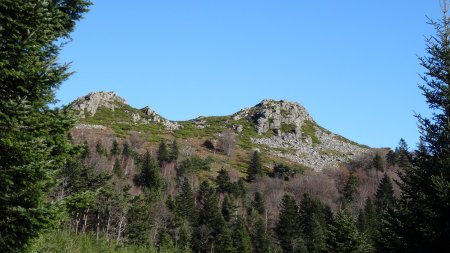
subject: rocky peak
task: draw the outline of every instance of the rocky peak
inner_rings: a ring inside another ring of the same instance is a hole
[[[94,116],[100,107],[105,107],[114,110],[120,106],[126,103],[125,99],[122,98],[113,92],[101,91],[99,92],[92,92],[84,96],[80,97],[73,102],[69,105],[73,110],[79,111],[79,116],[83,118],[86,116],[86,113],[89,113],[89,115]]]
[[[312,117],[309,114],[304,107],[297,103],[284,100],[279,101],[273,100],[264,100],[252,108],[245,109],[240,111],[233,116],[234,120],[246,119],[255,122],[258,133],[262,134],[267,132],[270,130],[279,134],[283,131],[288,129],[296,133],[300,133],[301,127],[305,121],[313,121]]]

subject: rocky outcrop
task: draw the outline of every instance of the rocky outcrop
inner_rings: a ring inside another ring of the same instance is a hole
[[[97,113],[98,108],[103,107],[110,109],[114,111],[117,108],[126,103],[126,101],[113,92],[99,91],[101,92],[92,92],[85,96],[81,97],[77,99],[68,106],[79,113],[78,117],[84,118],[88,115],[93,116]]]
[[[333,167],[342,162],[346,162],[359,155],[371,152],[370,149],[349,141],[318,126],[303,106],[299,104],[286,101],[264,100],[254,107],[242,110],[233,115],[233,119],[238,121],[242,119],[248,120],[254,123],[256,129],[260,136],[251,139],[254,144],[267,146],[272,154],[303,164],[316,170],[321,170],[327,167]]]
[[[289,102],[285,100],[278,101],[272,100],[264,100],[254,107],[245,109],[240,111],[233,116],[234,120],[246,119],[255,122],[257,131],[261,134],[269,132],[267,131],[272,131],[276,133],[281,133],[284,129],[288,129],[300,133],[301,127],[305,121],[313,121],[312,117],[308,113],[304,107],[297,103]]]

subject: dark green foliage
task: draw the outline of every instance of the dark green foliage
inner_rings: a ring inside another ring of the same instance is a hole
[[[203,144],[204,147],[210,150],[215,150],[215,147],[212,141],[208,139],[209,140],[206,140]]]
[[[384,162],[382,157],[377,153],[373,159],[372,163],[372,167],[378,171],[384,171]]]
[[[129,244],[148,244],[149,240],[148,233],[150,229],[150,225],[148,221],[149,207],[145,200],[141,197],[136,197],[131,204],[131,208],[128,213],[127,218],[127,224],[125,232],[125,236]]]
[[[303,242],[301,237],[300,222],[298,208],[296,204],[294,199],[289,195],[284,195],[281,203],[278,221],[276,225],[275,232],[278,239],[280,245],[284,252],[298,252],[301,247],[304,247]]]
[[[270,252],[270,239],[267,234],[267,229],[265,225],[264,221],[261,217],[257,217],[254,226],[252,235],[252,239],[255,252],[260,253],[266,253]]]
[[[289,166],[282,164],[275,164],[273,171],[270,176],[271,176],[282,179],[286,181],[287,181],[297,174],[297,173],[302,172],[302,169]]]
[[[177,176],[182,176],[186,173],[189,173],[199,171],[209,171],[212,160],[210,157],[203,159],[198,156],[194,155],[187,158],[181,162],[180,166],[178,166],[177,171]]]
[[[386,155],[386,159],[388,166],[395,166],[396,162],[397,159],[396,154],[393,150],[389,150],[389,151]]]
[[[258,151],[255,151],[252,156],[247,173],[247,181],[251,182],[251,181],[255,180],[257,176],[261,176],[263,175],[263,171],[260,154],[259,153]]]
[[[215,242],[212,246],[214,252],[225,253],[237,253],[237,252],[233,245],[233,241],[231,236],[231,232],[224,220],[222,216],[218,216],[218,221],[216,227],[217,235],[214,237],[216,238]]]
[[[380,216],[377,213],[377,211],[370,198],[368,198],[365,204],[364,209],[360,210],[358,215],[357,226],[360,232],[361,233],[365,236],[367,241],[373,245],[375,241],[376,240],[377,240],[379,235],[378,231],[379,227],[381,224],[379,221]]]
[[[220,173],[219,174],[216,179],[216,182],[219,192],[224,193],[226,192],[229,193],[231,192],[232,184],[230,180],[230,178],[227,171],[222,168],[218,173]]]
[[[236,252],[243,253],[251,253],[252,248],[251,239],[244,221],[241,217],[237,218],[235,223],[233,227],[233,236],[232,234],[233,245],[236,250]]]
[[[63,166],[66,160],[71,156],[72,147],[67,135],[74,122],[70,113],[66,109],[52,108],[51,104],[55,102],[55,91],[63,81],[70,76],[68,64],[60,64],[57,60],[61,47],[61,43],[69,40],[69,33],[73,31],[75,24],[87,10],[89,2],[80,0],[68,1],[29,1],[1,0],[0,5],[0,135],[0,251],[5,252],[23,252],[32,238],[36,237],[44,230],[52,226],[60,215],[59,203],[47,201],[46,194],[56,182],[54,177]]]
[[[113,140],[111,149],[110,151],[111,155],[119,155],[121,151],[120,152],[120,148],[118,142],[115,140]]]
[[[301,226],[302,231],[304,236],[306,247],[308,248],[308,252],[323,252],[325,248],[325,240],[327,232],[327,227],[328,225],[325,210],[325,206],[321,203],[319,199],[314,198],[305,193],[303,199],[300,204],[299,214]]]
[[[347,182],[343,190],[343,199],[342,199],[344,203],[350,203],[354,202],[356,198],[358,193],[358,189],[359,181],[356,175],[352,172],[351,171]]]
[[[81,152],[81,158],[83,159],[87,158],[90,154],[90,149],[89,145],[87,141],[84,141],[83,146]]]
[[[158,246],[159,252],[168,252],[166,253],[174,252],[174,246],[171,238],[170,235],[165,227],[164,227],[159,230],[157,246]]]
[[[402,191],[397,208],[388,211],[386,218],[387,222],[383,232],[385,243],[385,251],[400,252],[450,252],[450,135],[450,91],[449,87],[450,79],[450,46],[449,35],[450,21],[445,11],[443,18],[437,21],[430,21],[437,34],[427,39],[427,56],[419,58],[421,64],[425,69],[425,73],[422,77],[425,84],[420,86],[429,106],[433,111],[432,118],[425,118],[418,115],[421,142],[411,166],[404,166],[404,171],[401,175],[401,181],[399,185]],[[448,10],[447,2],[443,1],[443,9]]]
[[[171,144],[170,147],[170,152],[168,156],[168,160],[171,161],[176,161],[178,159],[179,153],[179,147],[177,142],[176,139],[174,139]]]
[[[136,175],[135,180],[136,183],[144,189],[146,189],[152,191],[157,191],[161,188],[162,184],[162,182],[159,173],[159,169],[157,163],[155,159],[151,157],[150,153],[147,151],[143,156],[141,160],[140,167],[140,174]]]
[[[120,178],[123,176],[123,173],[121,164],[118,158],[116,158],[115,161],[113,168],[113,170],[114,174]]]
[[[361,237],[358,232],[355,222],[349,212],[345,209],[341,209],[336,216],[335,222],[329,226],[329,230],[327,238],[327,252],[341,253],[360,252],[362,243]]]
[[[132,155],[132,151],[130,146],[128,142],[126,140],[123,144],[122,151],[122,155],[126,157],[128,157]]]
[[[385,173],[378,187],[376,194],[376,202],[375,200],[376,207],[379,213],[384,210],[388,208],[393,208],[395,203],[395,200],[393,186],[391,181],[388,175],[386,174]]]
[[[254,195],[254,198],[252,202],[252,208],[257,211],[258,214],[263,215],[265,211],[265,206],[263,197],[261,193],[260,192],[256,192]]]
[[[192,222],[195,222],[197,217],[196,213],[195,204],[195,198],[190,185],[188,181],[185,179],[182,185],[180,193],[176,196],[175,203],[175,211],[178,216],[184,219],[188,220]]]
[[[159,164],[160,167],[162,167],[164,163],[168,162],[170,160],[169,157],[169,152],[167,148],[167,146],[164,140],[161,140],[161,141],[158,148],[157,157]]]
[[[409,154],[409,149],[407,144],[405,140],[404,139],[400,139],[398,146],[395,151],[396,155],[396,163],[399,167],[403,168],[407,168],[411,166],[411,160],[412,160],[410,152]]]
[[[97,140],[96,147],[96,152],[100,155],[105,155],[105,153],[106,153],[104,148],[101,142],[101,140]]]
[[[223,217],[226,222],[230,222],[234,213],[236,208],[228,195],[225,195],[222,205],[221,212]]]
[[[247,192],[247,190],[246,185],[244,179],[240,178],[238,181],[231,184],[231,192],[233,196],[237,198],[238,197],[244,198]]]

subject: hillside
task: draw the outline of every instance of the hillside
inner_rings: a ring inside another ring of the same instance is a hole
[[[74,135],[114,137],[125,139],[131,136],[140,139],[144,146],[148,148],[157,144],[163,139],[169,141],[176,138],[186,147],[188,146],[203,156],[217,154],[218,149],[223,151],[221,140],[227,135],[238,145],[229,146],[227,162],[239,169],[244,170],[242,163],[248,157],[247,153],[257,149],[267,155],[266,160],[267,164],[284,163],[295,164],[318,171],[327,168],[337,167],[341,163],[350,161],[356,157],[374,152],[369,147],[360,145],[341,136],[333,133],[318,125],[303,106],[297,103],[285,101],[265,100],[253,107],[241,110],[232,115],[222,116],[199,117],[188,121],[170,121],[148,107],[140,109],[131,107],[124,99],[112,92],[93,92],[76,100],[69,105],[75,112],[79,119],[79,123],[74,130]],[[214,145],[213,153],[202,145],[208,140]]]

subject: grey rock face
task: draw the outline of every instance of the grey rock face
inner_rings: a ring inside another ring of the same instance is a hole
[[[126,104],[126,101],[113,92],[99,91],[101,92],[92,92],[85,96],[79,98],[72,102],[70,106],[73,109],[79,112],[79,117],[84,118],[87,116],[86,113],[89,113],[90,116],[94,116],[96,113],[99,107],[105,107],[113,110],[117,108],[122,104]]]
[[[252,108],[242,110],[233,116],[234,120],[246,119],[255,123],[256,130],[262,137],[252,138],[252,143],[263,145],[269,147],[271,153],[298,163],[303,164],[316,170],[321,170],[328,167],[336,167],[339,163],[348,161],[355,157],[365,153],[371,152],[370,149],[360,146],[345,140],[341,137],[323,129],[317,126],[313,119],[308,113],[304,107],[299,104],[286,101],[263,100],[261,103]],[[316,139],[313,141],[310,133],[303,133],[302,128],[306,122],[312,127]]]
[[[256,125],[257,132],[261,134],[266,133],[269,131],[277,132],[282,130],[283,125],[293,126],[295,131],[299,133],[298,128],[299,130],[305,121],[313,121],[312,117],[308,113],[304,107],[297,103],[290,102],[283,100],[279,101],[271,100],[263,100],[261,103],[252,108],[248,108],[240,111],[233,116],[233,120],[247,119],[253,121]]]

